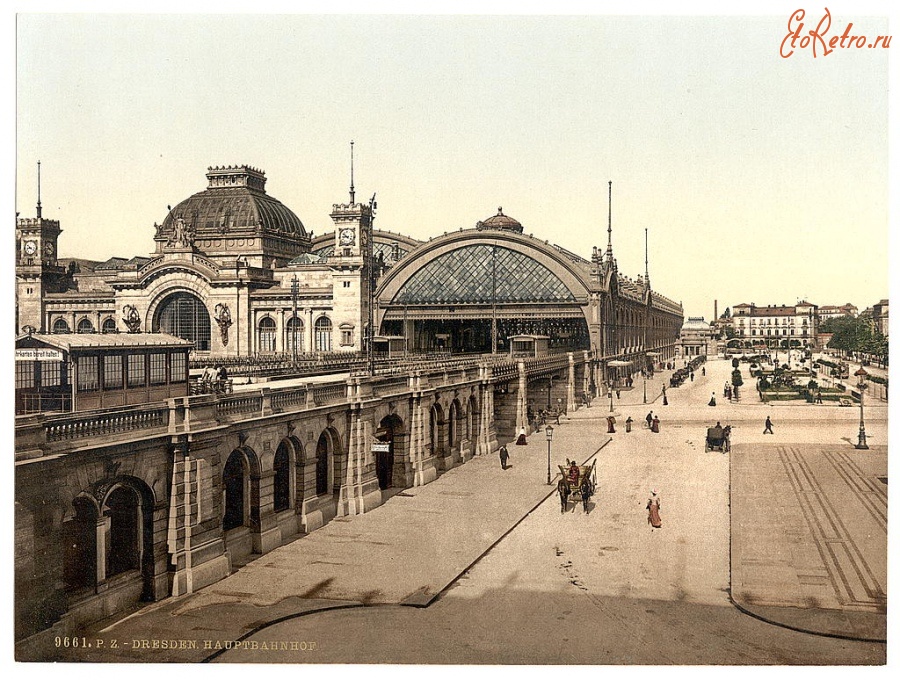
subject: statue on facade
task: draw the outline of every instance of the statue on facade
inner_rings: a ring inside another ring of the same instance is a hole
[[[178,248],[187,248],[192,246],[194,234],[191,225],[188,225],[182,217],[178,217],[175,221],[172,238],[168,241],[168,245]]]
[[[215,319],[219,326],[223,346],[227,346],[228,342],[228,330],[232,323],[230,311],[227,305],[223,303],[220,303],[215,306]]]
[[[129,333],[137,333],[140,331],[141,321],[140,314],[136,308],[132,305],[126,305],[123,309],[124,314],[123,321],[127,328]]]

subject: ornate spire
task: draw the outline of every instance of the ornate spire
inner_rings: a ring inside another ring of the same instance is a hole
[[[649,229],[645,228],[645,275],[644,279],[646,288],[649,289],[650,287],[649,269],[648,262],[648,230]]]
[[[355,141],[351,140],[350,145],[351,156],[350,171],[350,203],[351,205],[355,203],[354,173],[354,157],[353,153],[354,147],[354,142]]]
[[[37,198],[36,215],[39,220],[42,216],[42,211],[40,197],[40,166],[41,164],[39,160],[37,163]]]
[[[612,242],[611,203],[612,181],[609,181],[609,196],[608,200],[609,204],[608,221],[608,244],[606,254],[606,264],[609,266],[615,266],[615,260],[613,255]]]

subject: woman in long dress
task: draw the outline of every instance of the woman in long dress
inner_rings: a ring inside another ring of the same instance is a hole
[[[518,437],[516,441],[516,445],[527,445],[526,432],[524,427],[522,427],[519,432]]]
[[[652,528],[661,528],[661,519],[659,513],[660,505],[660,501],[659,497],[655,491],[651,491],[651,495],[649,499],[646,507],[648,511],[648,522]]]

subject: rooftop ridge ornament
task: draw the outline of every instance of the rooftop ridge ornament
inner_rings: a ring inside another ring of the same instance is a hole
[[[40,169],[41,163],[38,159],[37,166],[37,195],[36,216],[39,220],[42,216],[42,210],[40,196]]]

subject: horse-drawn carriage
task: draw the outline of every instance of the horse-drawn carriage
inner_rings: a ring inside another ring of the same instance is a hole
[[[706,443],[705,450],[707,452],[714,450],[724,453],[730,451],[730,436],[731,426],[723,427],[717,424],[716,426],[707,429]]]
[[[570,499],[576,504],[580,500],[586,513],[588,509],[588,501],[595,492],[596,488],[596,474],[595,463],[579,466],[571,462],[566,465],[558,465],[562,477],[558,483],[557,489],[561,504],[561,512],[566,512],[568,508],[568,503]]]

